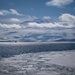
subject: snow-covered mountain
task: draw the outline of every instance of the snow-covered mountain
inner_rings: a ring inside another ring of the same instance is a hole
[[[34,23],[34,22],[39,24],[42,23],[49,23],[54,21],[51,19],[38,18],[36,18],[32,20],[28,20],[21,23],[23,25],[25,25],[29,23]]]
[[[60,30],[62,29],[35,29],[29,28],[31,29],[27,28],[24,28],[26,29],[6,29],[0,30],[1,34],[0,32],[0,42],[17,42],[15,41],[20,42],[56,42],[54,41],[59,42],[68,42],[66,41],[72,42],[70,41],[74,42],[75,41],[74,38],[75,40],[74,36],[75,38],[75,33],[71,32],[72,33],[68,32],[68,29],[63,30],[65,29]]]
[[[75,39],[65,39],[67,38],[63,39],[64,38],[56,40],[58,42],[65,42],[63,41],[67,42],[65,41],[74,42],[75,42]]]

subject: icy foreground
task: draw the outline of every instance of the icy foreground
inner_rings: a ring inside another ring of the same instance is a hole
[[[24,54],[13,56],[15,57],[3,58],[0,62],[0,75],[75,75],[75,51],[58,51],[56,52],[47,52],[33,53]]]

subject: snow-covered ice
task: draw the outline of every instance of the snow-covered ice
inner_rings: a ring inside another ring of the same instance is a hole
[[[57,51],[53,52],[55,51],[51,52],[53,51],[49,52],[43,52],[35,53],[31,53],[16,55],[12,57],[7,58],[3,58],[0,62],[0,75],[75,75],[75,52],[74,50],[72,51]]]

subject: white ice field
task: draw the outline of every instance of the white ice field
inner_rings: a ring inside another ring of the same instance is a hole
[[[31,53],[16,55],[12,57],[6,58],[1,59],[0,64],[0,75],[75,75],[75,52],[74,50],[72,51],[58,51],[44,52],[35,53]]]

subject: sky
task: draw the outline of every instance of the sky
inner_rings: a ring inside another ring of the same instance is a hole
[[[1,20],[6,19],[15,18],[19,19],[17,18],[22,19],[30,17],[28,16],[33,17],[41,17],[48,16],[52,18],[53,20],[58,19],[58,17],[62,14],[67,13],[73,15],[75,15],[75,0],[64,0],[66,1],[58,0],[0,0],[0,20],[3,19]],[[4,9],[4,13],[2,12]],[[9,13],[7,13],[8,11]],[[8,14],[10,13],[10,15]]]
[[[61,27],[65,29],[69,28],[67,31],[71,31],[69,30],[71,29],[72,33],[74,33],[73,27],[74,29],[75,25],[75,0],[0,0],[0,28],[3,29],[1,28],[6,28],[10,29],[15,28],[20,30],[22,28],[26,28],[26,26],[21,26],[20,24],[25,21],[30,20],[37,18],[48,19],[46,20],[50,19],[54,21],[53,22],[47,23],[43,23],[39,24],[35,22],[36,23],[32,23],[32,22],[28,24],[28,27],[35,30],[35,27],[44,29],[45,28]],[[0,34],[5,37],[2,38],[6,37],[4,35],[1,31]],[[49,32],[45,31],[46,29],[43,31],[48,33]],[[65,30],[65,34],[66,32],[66,30]],[[29,30],[30,32],[30,29]]]

